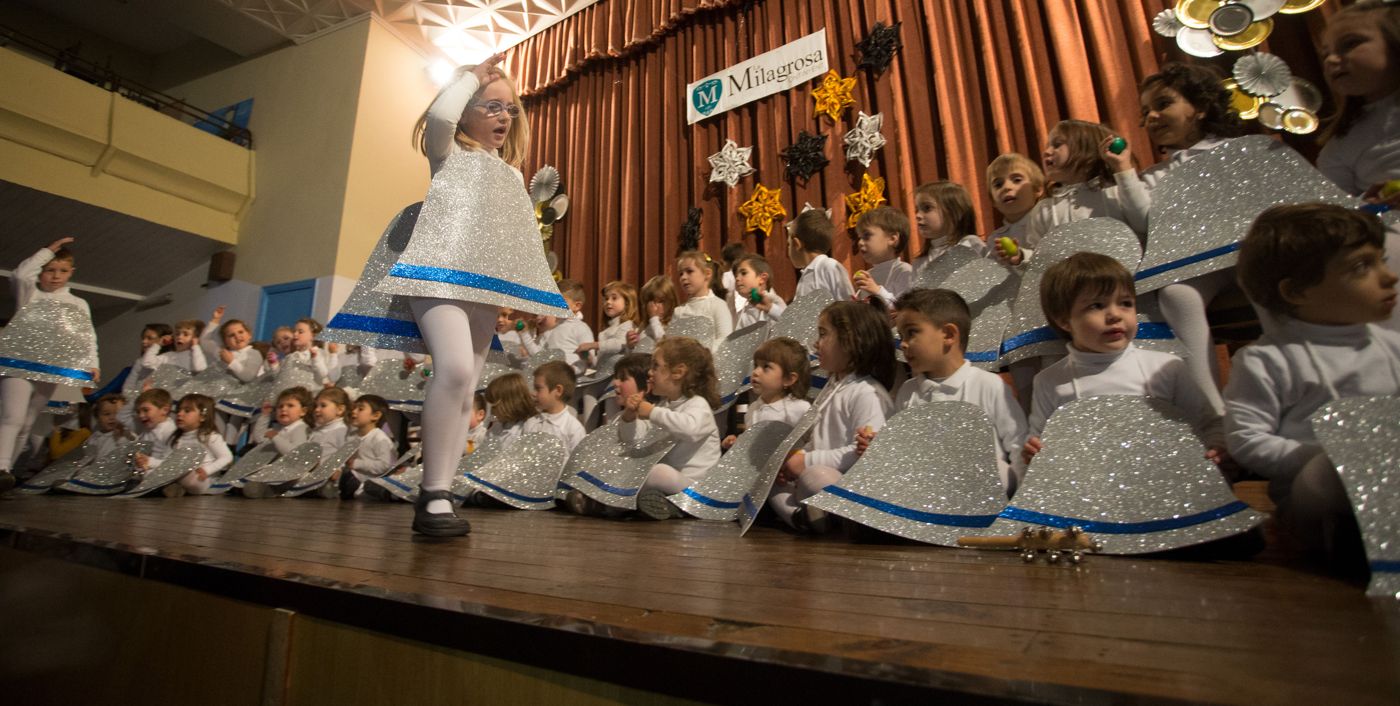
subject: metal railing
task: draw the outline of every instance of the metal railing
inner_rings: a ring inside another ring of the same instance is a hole
[[[41,57],[52,64],[53,68],[120,95],[128,99],[239,145],[251,148],[253,143],[251,131],[232,122],[227,118],[189,105],[184,101],[118,75],[109,68],[100,66],[76,55],[72,50],[57,48],[0,23],[0,47],[16,47],[32,57]]]

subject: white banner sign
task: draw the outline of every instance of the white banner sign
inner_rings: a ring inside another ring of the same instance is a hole
[[[692,124],[704,119],[795,86],[828,72],[828,53],[824,28],[817,32],[692,83],[686,88],[687,124]]]

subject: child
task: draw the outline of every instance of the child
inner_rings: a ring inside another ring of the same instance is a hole
[[[665,328],[670,322],[679,304],[679,300],[675,286],[669,278],[662,275],[657,275],[648,280],[641,289],[640,296],[647,322],[645,332],[632,332],[627,334],[629,348],[634,348],[640,339],[641,333],[645,333],[654,342],[659,341],[665,336]]]
[[[1323,36],[1321,52],[1325,76],[1341,108],[1323,134],[1324,145],[1317,159],[1317,168],[1348,193],[1400,208],[1400,191],[1382,199],[1379,194],[1386,182],[1400,178],[1400,5],[1374,0],[1361,0],[1332,14]]]
[[[1022,448],[1027,438],[1027,421],[1007,384],[998,375],[969,365],[964,358],[971,324],[971,314],[964,299],[953,291],[944,289],[918,289],[905,294],[896,304],[896,323],[910,369],[915,374],[899,388],[894,404],[896,411],[935,401],[952,400],[974,404],[985,412],[993,426],[998,470],[1009,498],[1019,484],[1024,468],[1013,470],[1013,455]],[[857,453],[862,453],[876,433],[861,429]]]
[[[681,512],[667,501],[665,496],[680,492],[701,479],[718,463],[721,454],[719,434],[713,411],[719,404],[716,375],[710,351],[698,342],[685,336],[662,339],[651,356],[650,391],[661,399],[656,404],[648,400],[641,390],[626,398],[618,431],[621,441],[629,442],[645,438],[653,424],[668,432],[677,443],[650,471],[637,496],[638,511],[646,518],[663,519],[681,516]]]
[[[252,333],[246,323],[238,319],[222,320],[226,308],[220,304],[213,312],[202,342],[205,352],[216,359],[215,365],[222,368],[241,384],[250,384],[265,373],[264,358],[252,344]],[[237,443],[247,425],[247,417],[218,412],[223,422],[225,442],[232,444]],[[217,331],[218,341],[213,340]]]
[[[143,369],[149,374],[165,365],[172,365],[194,373],[202,372],[207,366],[207,360],[203,348],[199,345],[200,337],[205,328],[205,322],[193,319],[178,321],[173,328],[174,333],[170,341],[161,341],[172,345],[173,349],[162,353],[154,346],[147,348],[141,363]]]
[[[349,418],[351,402],[346,392],[339,387],[330,387],[321,390],[315,395],[313,418],[316,425],[308,440],[316,442],[321,446],[323,459],[339,450],[345,443],[348,432],[347,422]]]
[[[735,266],[735,282],[736,296],[743,304],[734,328],[741,329],[762,321],[777,321],[786,307],[786,302],[775,292],[771,290],[772,271],[766,259],[759,255],[752,254],[741,257]],[[753,294],[754,290],[758,291],[757,302]]]
[[[1389,318],[1396,307],[1396,276],[1383,259],[1383,225],[1373,216],[1334,205],[1304,204],[1271,207],[1257,218],[1243,242],[1237,265],[1240,284],[1260,312],[1265,336],[1236,354],[1230,380],[1225,390],[1227,439],[1231,455],[1243,466],[1269,479],[1269,494],[1278,506],[1278,520],[1311,549],[1338,549],[1338,534],[1353,522],[1351,506],[1338,475],[1317,443],[1309,417],[1320,407],[1342,397],[1400,395],[1400,335],[1373,325]]]
[[[896,209],[886,206],[879,206],[863,214],[857,222],[856,229],[860,253],[868,269],[856,272],[853,282],[857,298],[876,297],[888,308],[892,308],[896,299],[912,286],[914,268],[903,259],[907,249],[909,234],[909,225],[907,217]]]
[[[1028,437],[1021,456],[1026,464],[1041,448],[1040,435],[1049,417],[1061,406],[1076,399],[1108,395],[1150,396],[1169,402],[1187,414],[1207,451],[1205,457],[1219,462],[1224,445],[1221,419],[1211,406],[1208,398],[1187,371],[1182,360],[1167,353],[1138,349],[1131,344],[1136,332],[1136,298],[1133,275],[1114,258],[1096,253],[1080,252],[1048,268],[1040,284],[1041,307],[1051,327],[1069,341],[1067,357],[1043,370],[1035,377]]]
[[[604,297],[603,312],[609,324],[599,335],[596,342],[581,343],[577,350],[578,355],[585,355],[591,351],[595,351],[599,361],[623,354],[628,348],[627,340],[629,332],[641,330],[643,323],[638,302],[638,294],[635,287],[625,282],[613,281],[604,286],[602,292]]]
[[[74,257],[65,247],[74,238],[61,238],[42,248],[15,268],[10,278],[17,311],[4,333],[18,336],[24,309],[32,303],[41,308],[31,309],[31,313],[43,311],[42,318],[65,310],[72,328],[65,328],[66,339],[82,349],[73,353],[72,360],[17,360],[20,346],[0,354],[4,359],[4,377],[0,377],[0,494],[7,492],[16,482],[11,470],[23,450],[37,417],[46,406],[60,380],[65,384],[93,384],[99,379],[97,350],[88,303],[72,294],[67,283],[74,270]],[[48,322],[36,319],[33,332],[26,328],[23,333],[48,338],[53,332],[39,329]],[[81,359],[78,367],[72,363]]]
[[[293,370],[308,368],[312,371],[316,387],[320,387],[332,383],[329,371],[339,367],[338,358],[335,352],[338,345],[332,342],[330,352],[322,349],[315,341],[315,337],[323,328],[319,322],[311,318],[301,318],[292,326],[291,351],[280,359],[269,353],[268,360],[270,369],[278,375],[279,380],[285,383],[294,381],[290,376]]]
[[[810,383],[810,369],[808,351],[793,338],[779,337],[763,342],[753,353],[754,366],[750,378],[754,400],[749,405],[745,415],[745,429],[764,421],[779,421],[792,426],[812,407],[806,398]],[[727,450],[737,441],[737,437],[731,434],[722,441],[722,447]]]
[[[487,436],[487,427],[485,423],[488,407],[485,395],[480,391],[474,392],[473,409],[470,419],[465,454],[474,453],[485,441]]]
[[[523,376],[517,373],[511,373],[497,377],[489,383],[485,391],[485,400],[489,407],[493,420],[487,432],[488,438],[496,442],[499,449],[505,449],[519,436],[525,422],[536,414],[536,404]]]
[[[431,536],[461,536],[471,531],[468,521],[455,515],[450,487],[463,454],[473,398],[490,345],[496,309],[502,306],[543,315],[572,317],[568,302],[557,291],[539,240],[538,222],[518,168],[528,150],[529,128],[513,83],[497,65],[504,57],[496,53],[477,66],[462,66],[419,120],[414,133],[421,152],[429,159],[433,180],[407,247],[375,291],[407,296],[434,367],[433,384],[428,387],[423,410],[423,478],[413,521],[414,531]]]
[[[1221,85],[1222,77],[1208,65],[1168,63],[1158,73],[1145,78],[1139,90],[1144,125],[1155,146],[1169,154],[1169,158],[1144,171],[1141,178],[1149,189],[1153,189],[1163,176],[1187,161],[1243,134],[1246,127],[1231,108],[1229,92]],[[1233,283],[1234,275],[1231,269],[1225,268],[1161,288],[1158,298],[1163,316],[1186,349],[1185,365],[1199,387],[1205,392],[1217,414],[1223,414],[1224,408],[1219,392],[1217,363],[1206,313],[1208,304]]]
[[[800,531],[822,532],[828,527],[824,512],[801,505],[802,501],[818,493],[828,485],[837,482],[857,459],[856,431],[863,429],[878,432],[893,409],[888,390],[894,379],[896,362],[894,342],[887,317],[882,306],[842,300],[828,305],[819,316],[817,331],[818,338],[814,345],[821,367],[830,373],[829,382],[816,404],[819,410],[809,443],[786,458],[768,503],[782,520]]]
[[[523,432],[535,431],[549,433],[560,439],[569,454],[586,435],[584,428],[568,405],[572,398],[576,384],[574,369],[561,361],[550,361],[536,368],[533,374],[534,402],[538,413],[527,420],[522,427]]]
[[[605,407],[606,419],[610,422],[621,414],[623,402],[635,394],[647,391],[652,356],[647,353],[629,353],[621,358],[614,367],[612,379],[615,395],[608,400],[609,404]]]
[[[293,387],[280,391],[272,410],[278,429],[267,429],[267,415],[262,415],[254,427],[253,439],[271,440],[279,455],[285,455],[308,440],[309,431],[304,419],[313,404],[312,396],[305,387]]]
[[[794,297],[795,301],[810,292],[824,292],[824,296],[840,301],[850,300],[854,295],[849,275],[845,267],[827,255],[831,250],[835,228],[823,211],[814,209],[802,213],[795,219],[792,232],[788,239],[788,256],[794,267],[801,269]]]
[[[739,263],[748,254],[744,242],[732,242],[726,244],[721,248],[720,255],[722,274],[720,282],[721,286],[726,292],[726,302],[732,309],[735,316],[739,314],[746,303],[735,295],[736,270]]]
[[[987,186],[994,208],[1002,216],[1002,225],[986,236],[985,244],[988,256],[1006,260],[1007,254],[1001,242],[1001,238],[1010,238],[1017,246],[1018,250],[1025,245],[1027,221],[1026,217],[1045,192],[1045,177],[1041,167],[1024,155],[1017,153],[1001,154],[989,164],[986,171]]]
[[[293,343],[294,334],[292,327],[286,326],[278,326],[274,331],[271,342],[272,346],[270,353],[275,353],[278,358],[282,358],[294,352]]]
[[[1133,166],[1131,148],[1126,148],[1116,155],[1110,148],[1116,136],[1105,126],[1080,120],[1062,120],[1051,130],[1042,156],[1045,175],[1053,187],[1048,197],[1037,203],[1028,218],[1024,245],[1032,252],[1044,236],[1056,226],[1096,217],[1107,217],[1123,221],[1143,239],[1147,230],[1147,216],[1150,205],[1146,188]],[[1019,251],[1005,261],[1014,266],[1023,263],[1031,254]]]
[[[503,351],[511,360],[527,358],[528,354],[524,347],[524,342],[527,337],[533,337],[533,332],[527,332],[528,324],[521,318],[517,317],[515,312],[508,307],[498,307],[495,327],[496,337],[500,343]]]
[[[89,449],[88,456],[95,459],[100,459],[134,438],[122,420],[122,412],[127,403],[126,398],[119,394],[107,394],[99,398],[94,404],[94,433],[89,437],[88,444]]]
[[[353,456],[348,460],[343,471],[339,472],[337,483],[341,499],[353,499],[361,490],[364,480],[385,475],[391,470],[396,457],[394,442],[381,427],[389,409],[387,403],[381,396],[369,394],[359,396],[355,401],[350,416],[350,421],[354,433],[359,440],[359,445]],[[486,406],[482,402],[481,410]]]
[[[976,234],[976,220],[969,193],[962,185],[949,181],[936,181],[920,185],[915,192],[916,224],[924,244],[922,253],[913,261],[912,270],[915,276],[929,264],[957,246],[969,247],[980,256],[985,253],[985,245]]]
[[[137,398],[135,404],[135,414],[142,427],[142,431],[137,440],[151,443],[151,453],[141,455],[149,459],[164,459],[172,449],[171,440],[177,430],[176,423],[169,418],[173,400],[167,391],[157,388],[144,390]],[[138,456],[138,467],[144,467],[140,461]]]
[[[221,472],[232,464],[233,456],[224,440],[218,433],[214,421],[215,411],[213,398],[198,394],[190,394],[182,397],[177,407],[175,425],[177,430],[172,437],[172,449],[201,447],[204,451],[204,461],[199,467],[181,477],[177,482],[166,485],[162,490],[164,497],[180,497],[187,493],[195,495],[207,493],[214,475]],[[160,458],[149,459],[142,465],[142,456],[137,456],[138,467],[153,468],[160,464]]]
[[[174,329],[167,324],[161,323],[148,323],[143,328],[141,335],[140,354],[133,362],[129,369],[127,377],[123,382],[122,393],[129,399],[133,400],[142,391],[144,381],[148,378],[152,371],[146,368],[143,363],[148,354],[153,356],[162,353],[162,341],[173,340]],[[126,410],[127,415],[131,414],[131,410]]]
[[[540,334],[538,338],[524,337],[524,346],[528,354],[533,355],[543,349],[559,350],[565,354],[565,361],[572,366],[579,375],[589,368],[590,358],[586,353],[581,355],[578,349],[595,340],[593,332],[586,322],[578,318],[549,315],[542,315],[537,324]],[[582,285],[572,280],[565,279],[559,283],[560,292],[573,312],[581,311],[583,300],[583,290]]]
[[[708,339],[705,343],[714,351],[734,329],[734,317],[732,309],[724,301],[725,290],[720,284],[720,270],[718,264],[703,252],[693,250],[681,253],[677,259],[677,277],[681,292],[686,301],[675,310],[674,316],[689,316],[706,318],[712,323]]]

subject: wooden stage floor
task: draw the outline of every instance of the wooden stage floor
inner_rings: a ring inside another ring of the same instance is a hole
[[[1252,561],[1092,557],[1081,567],[1023,563],[1014,553],[948,549],[907,544],[854,545],[839,537],[805,538],[762,525],[740,539],[734,525],[686,521],[650,522],[582,518],[558,512],[473,511],[471,536],[448,542],[417,541],[407,531],[412,510],[405,504],[223,498],[117,499],[44,496],[0,499],[0,545],[86,563],[271,606],[284,606],[360,627],[703,701],[748,702],[765,693],[847,702],[929,702],[934,696],[1069,703],[1190,701],[1243,704],[1400,702],[1400,602],[1367,598],[1359,585],[1302,566],[1271,546]]]

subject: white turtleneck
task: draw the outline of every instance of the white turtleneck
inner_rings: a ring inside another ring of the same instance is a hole
[[[1400,177],[1400,90],[1364,107],[1361,115],[1346,134],[1332,137],[1322,149],[1317,160],[1317,169],[1349,194],[1359,195],[1374,185]]]
[[[914,270],[913,266],[897,258],[894,258],[869,267],[865,272],[879,285],[879,289],[873,296],[879,297],[888,309],[892,310],[896,300],[912,287],[914,275]],[[864,300],[871,295],[864,290],[859,290],[856,294],[857,298]]]
[[[721,452],[719,435],[712,408],[702,396],[690,396],[664,401],[654,405],[648,419],[639,418],[632,422],[622,421],[618,427],[619,440],[626,442],[638,440],[646,436],[653,424],[667,431],[677,444],[658,462],[673,467],[692,482],[700,480],[719,462]]]
[[[1227,443],[1231,456],[1246,467],[1278,484],[1283,493],[1308,459],[1320,452],[1309,419],[1318,408],[1339,397],[1400,395],[1400,334],[1371,325],[1335,326],[1318,325],[1289,318],[1262,316],[1264,334],[1257,342],[1240,350],[1234,357],[1229,383],[1225,389]],[[1277,492],[1271,483],[1271,495]]]
[[[1114,183],[1106,183],[1099,179],[1057,187],[1048,196],[1037,203],[1028,217],[1024,246],[1034,250],[1042,238],[1057,226],[1097,217],[1113,218],[1124,222],[1143,239],[1147,231],[1150,196],[1146,185],[1134,168],[1113,175]]]
[[[1180,409],[1192,420],[1195,431],[1207,448],[1224,447],[1222,420],[1213,410],[1209,400],[1187,371],[1184,361],[1168,353],[1139,349],[1130,343],[1124,350],[1110,353],[1095,353],[1078,350],[1071,344],[1067,345],[1068,356],[1036,374],[1029,425],[1030,436],[1040,437],[1049,417],[1061,406],[1076,399],[1112,395],[1148,396],[1168,402]]]

